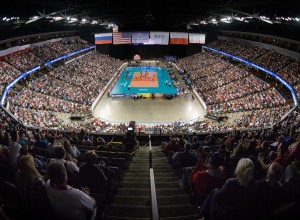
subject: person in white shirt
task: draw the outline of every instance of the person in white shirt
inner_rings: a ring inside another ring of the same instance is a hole
[[[69,157],[67,157],[67,154],[65,150],[62,146],[58,146],[54,148],[55,150],[55,158],[53,158],[51,159],[49,164],[53,163],[54,162],[58,162],[64,165],[67,170],[68,178],[67,184],[72,185],[70,186],[78,188],[78,180],[79,168],[69,155]]]
[[[68,172],[73,173],[79,173],[79,168],[74,162],[66,160],[66,153],[65,149],[61,146],[57,146],[54,148],[55,154],[55,158],[52,158],[50,161],[50,163],[55,162],[57,162],[56,161],[61,163],[64,164],[66,163],[66,166],[68,170]]]
[[[12,131],[11,136],[11,142],[9,144],[9,150],[10,162],[11,168],[15,169],[16,171],[17,167],[17,159],[20,155],[20,152],[21,146],[18,142],[19,140],[19,136],[17,131]]]
[[[49,164],[48,171],[48,175],[50,179],[46,182],[45,189],[46,187],[47,196],[54,211],[56,215],[59,219],[70,220],[93,220],[96,218],[97,206],[95,200],[86,193],[78,189],[73,188],[67,184],[67,173],[65,167],[62,163],[56,161]]]

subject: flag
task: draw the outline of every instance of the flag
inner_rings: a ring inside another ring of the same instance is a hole
[[[189,33],[189,43],[205,44],[205,34]]]
[[[121,44],[130,44],[131,42],[131,32],[113,32],[113,43],[114,45]]]
[[[100,34],[95,34],[95,44],[112,44],[112,33],[102,33]]]
[[[150,32],[150,35],[149,44],[166,45],[170,44],[169,43],[169,32]]]
[[[135,44],[149,44],[149,32],[133,32],[132,35],[132,43]]]
[[[170,44],[178,44],[187,45],[188,43],[188,33],[178,32],[170,32]]]

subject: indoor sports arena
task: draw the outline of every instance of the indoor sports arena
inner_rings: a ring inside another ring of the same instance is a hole
[[[299,109],[300,83],[299,73],[300,67],[300,5],[298,1],[286,0],[258,1],[218,0],[184,1],[178,2],[150,0],[137,1],[55,0],[11,0],[1,2],[0,13],[0,220],[197,220],[277,220],[281,219],[298,220],[300,215],[300,113]]]

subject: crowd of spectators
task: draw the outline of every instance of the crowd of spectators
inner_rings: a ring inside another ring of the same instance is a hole
[[[221,103],[211,104],[213,105],[208,105],[208,111],[219,112],[236,112],[252,110],[257,110],[267,108],[271,108],[281,106],[285,104],[285,101],[281,95],[274,89],[270,89],[257,93],[251,94],[242,98],[240,98]]]
[[[18,96],[13,99],[13,105],[16,106],[24,108],[46,111],[60,112],[69,113],[88,113],[89,110],[90,112],[90,108],[84,105],[72,102],[46,95],[26,89],[23,89],[18,95]]]
[[[59,57],[59,54],[55,52],[55,51],[51,49],[51,47],[53,43],[46,43],[42,45],[38,45],[36,46],[31,48],[31,52],[45,61],[50,61],[55,59]]]
[[[240,126],[244,126],[245,128],[258,127],[262,126],[263,127],[267,127],[272,125],[281,120],[281,119],[290,109],[290,105],[285,105],[287,106],[281,106],[273,108],[268,108],[260,110],[256,110],[252,111],[242,112],[240,117],[238,117],[237,121]]]
[[[47,75],[45,75],[29,83],[31,91],[32,90],[41,93],[64,100],[77,103],[84,105],[88,105],[93,102],[92,101],[98,94],[98,92],[84,88],[83,86],[77,86],[51,77]]]
[[[236,41],[218,40],[217,40],[210,44],[210,47],[217,49],[230,54],[246,60],[251,62],[255,60],[267,52],[268,50],[264,48],[249,44],[250,43]]]
[[[18,76],[19,76],[21,72],[11,66],[5,62],[0,61],[0,76],[1,80],[0,81],[0,85],[6,86],[9,83]]]
[[[191,194],[194,203],[200,206],[200,214],[209,218],[211,213],[215,216],[221,213],[228,219],[254,218],[265,214],[285,203],[299,198],[299,140],[300,114],[296,110],[281,123],[277,122],[289,109],[281,95],[273,88],[246,72],[226,62],[223,58],[207,52],[178,62],[183,65],[193,84],[207,102],[209,111],[226,112],[242,112],[234,124],[223,122],[198,121],[189,123],[179,122],[155,125],[160,133],[181,133],[216,131],[233,131],[220,139],[212,134],[206,136],[204,141],[199,141],[196,133],[189,137],[172,137],[168,143],[162,143],[162,147],[171,165],[178,175],[186,192]],[[119,133],[126,133],[128,124],[110,124],[99,119],[91,118],[82,123],[65,125],[60,125],[55,112],[69,113],[88,112],[88,106],[94,97],[108,81],[120,62],[104,55],[92,54],[85,60],[78,60],[60,69],[51,71],[48,75],[29,82],[31,90],[25,88],[13,98],[11,109],[16,118],[22,120],[25,125],[50,128],[57,127],[80,132],[67,133],[56,131],[29,131],[17,125],[1,111],[0,144],[0,162],[6,165],[17,173],[16,188],[22,205],[42,214],[49,213],[49,203],[57,217],[77,219],[84,219],[85,211],[89,211],[92,216],[96,215],[96,205],[100,211],[99,214],[115,192],[118,181],[118,170],[100,163],[94,151],[87,151],[83,160],[80,151],[76,150],[76,145],[94,146],[100,143],[85,132],[101,131]],[[281,73],[294,85],[298,85],[297,72],[300,64],[291,64],[292,70]],[[34,157],[30,155],[32,149],[43,148],[47,151],[51,158]],[[256,127],[271,126],[271,128],[252,132],[240,132],[235,129]],[[71,90],[64,95],[59,92],[70,89],[85,97],[81,100],[76,100],[77,96],[71,97]],[[32,184],[36,193],[29,195],[26,190],[26,184]],[[71,190],[74,194],[73,200],[69,200],[66,190]],[[146,125],[136,125],[136,131],[145,130]],[[87,87],[96,94],[88,94],[81,90]],[[91,171],[102,169],[97,175]],[[73,205],[76,210],[72,210],[69,205]],[[89,84],[96,81],[100,84]],[[280,64],[282,69],[286,64]],[[83,83],[85,87],[79,87]]]
[[[59,56],[65,55],[84,48],[91,46],[90,44],[89,44],[85,41],[79,38],[71,40],[70,40],[62,42],[63,41],[52,42],[47,44],[47,47],[56,52],[58,55]]]
[[[221,56],[215,55],[210,52],[204,52],[202,53],[196,54],[189,57],[183,58],[177,61],[177,65],[182,69],[186,70],[186,77],[191,81],[195,88],[199,92],[200,96],[210,90],[213,90],[224,85],[238,80],[244,78],[249,74],[247,72],[231,64],[225,60],[223,60]]]
[[[206,93],[202,93],[202,97],[206,100],[206,104],[210,105],[213,104],[217,103],[221,103],[236,99],[241,98],[245,96],[260,92],[266,90],[271,87],[270,86],[270,85],[252,75],[250,75],[246,77],[239,80],[235,81],[232,82],[208,91]]]
[[[40,75],[38,74],[34,77],[29,77],[26,79],[29,89],[24,89],[20,92],[10,92],[8,96],[11,101],[11,110],[15,116],[29,126],[38,126],[56,128],[65,126],[58,122],[57,113],[87,113],[91,110],[89,107],[100,92],[120,65],[122,61],[111,58],[107,55],[104,55],[94,52],[81,59],[78,59],[56,69],[49,68],[49,73]],[[1,62],[1,67],[0,71],[3,76],[1,80],[1,84],[5,85],[14,79],[20,72],[5,62]],[[86,122],[86,126],[80,125],[84,128],[90,128],[90,124]],[[77,46],[72,49],[78,49]],[[49,52],[46,48],[46,53]],[[78,125],[73,126],[78,128]]]
[[[175,135],[171,136],[169,141],[161,143],[162,149],[174,171],[178,176],[180,185],[190,197],[190,201],[198,206],[201,217],[205,217],[205,219],[259,219],[263,217],[267,219],[281,214],[286,217],[292,216],[298,211],[296,206],[285,206],[299,200],[300,193],[299,188],[299,163],[300,159],[299,112],[295,111],[281,123],[277,123],[268,129],[251,131],[239,131],[233,130],[222,136],[214,134],[206,135],[204,139],[195,133],[189,136],[184,135],[182,136]],[[273,109],[274,112],[279,109]],[[273,211],[277,209],[278,213]]]
[[[54,112],[50,111],[43,111],[41,110],[37,111],[36,109],[32,109],[15,106],[11,108],[11,110],[12,114],[26,126],[33,127],[53,128],[57,127],[60,125],[57,117]]]
[[[23,50],[18,52],[10,54],[5,58],[5,62],[9,63],[9,64],[17,69],[22,72],[24,72],[42,64],[43,64],[43,60],[40,58],[36,56],[28,50]]]
[[[76,86],[80,86],[90,91],[99,93],[107,83],[118,68],[122,63],[122,61],[117,59],[112,58],[107,55],[101,54],[94,52],[84,57],[83,59],[79,59],[64,66],[56,69],[57,70],[50,71],[50,75],[58,79],[68,83]]]
[[[278,53],[277,52],[272,50],[273,51],[269,51],[265,54],[254,61],[254,63],[267,69],[276,73],[280,70],[288,65],[294,61],[294,59],[288,56]]]
[[[26,210],[26,217],[29,213],[31,219],[36,219],[37,215],[45,219],[52,219],[59,218],[84,220],[86,215],[96,216],[101,220],[103,208],[111,202],[118,189],[118,184],[122,174],[122,168],[116,165],[114,167],[108,164],[108,160],[104,160],[92,150],[86,150],[86,148],[91,149],[95,149],[100,145],[105,145],[105,140],[100,137],[94,137],[82,130],[78,132],[64,133],[57,131],[30,130],[17,125],[1,111],[0,116],[1,125],[0,130],[0,165],[6,167],[6,172],[13,174],[8,178],[1,176],[1,184],[5,181],[14,186],[15,191],[18,201],[10,201],[19,206],[17,211]],[[13,212],[14,218],[22,213]],[[83,147],[86,151],[80,151],[79,146]],[[9,200],[13,198],[5,197]]]
[[[285,67],[294,61],[294,59],[288,56],[279,53],[273,50],[268,50],[245,42],[233,41],[221,40],[217,40],[210,44],[211,47],[233,55],[246,60],[254,63],[276,73],[281,69]]]
[[[285,103],[285,100],[280,96],[276,90],[270,88],[270,85],[255,77],[244,70],[225,62],[220,56],[212,56],[210,51],[204,53],[196,54],[190,57],[184,58],[177,62],[181,69],[185,70],[187,79],[190,78],[195,88],[202,97],[208,106],[208,111],[219,112],[236,112],[252,110],[256,110],[281,106]],[[214,62],[210,62],[212,58]]]
[[[270,85],[251,75],[251,73],[232,64],[222,56],[217,55],[209,51],[181,59],[177,63],[186,73],[183,77],[187,77],[198,92],[204,99],[208,105],[208,111],[219,112],[245,112],[241,118],[236,120],[240,125],[229,123],[199,122],[184,123],[180,126],[169,124],[156,124],[153,128],[159,128],[161,133],[184,132],[194,130],[204,131],[211,130],[230,130],[231,128],[259,126],[259,124],[270,125],[283,115],[289,108],[283,105],[285,101]],[[120,65],[122,61],[97,53],[93,52],[82,58],[56,68],[48,68],[49,72],[40,77],[27,80],[30,90],[25,89],[14,98],[12,111],[18,118],[24,120],[26,124],[35,126],[44,125],[48,127],[53,127],[67,129],[86,129],[90,131],[109,132],[123,132],[127,129],[125,125],[111,124],[98,119],[88,120],[81,123],[72,123],[68,125],[59,123],[55,112],[70,113],[89,113],[89,106],[111,77],[114,72]],[[83,40],[76,40],[76,42],[60,42],[48,43],[43,46],[37,46],[33,52],[45,60],[51,59],[63,52],[71,52],[88,46]],[[210,45],[216,48],[239,56],[258,57],[269,53],[264,49],[260,49],[246,43],[236,43],[233,47],[231,42],[219,40]],[[296,63],[289,66],[286,71],[282,70],[282,75],[293,83],[297,82],[296,72],[299,67]],[[14,77],[20,72],[2,61],[2,71],[8,74],[15,73],[10,79],[7,75],[5,83]],[[140,131],[145,130],[146,125],[141,125],[136,128]],[[277,114],[273,114],[275,109],[279,110]],[[58,51],[52,54],[51,50]],[[35,110],[35,114],[30,114]],[[248,49],[253,51],[249,53]]]
[[[300,64],[299,62],[295,62],[280,70],[278,74],[284,79],[291,85],[292,85],[295,90],[297,97],[300,97],[300,78],[299,74],[300,68]]]

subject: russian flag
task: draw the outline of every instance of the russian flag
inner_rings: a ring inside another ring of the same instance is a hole
[[[95,44],[112,44],[112,33],[102,33],[100,34],[95,34]]]

